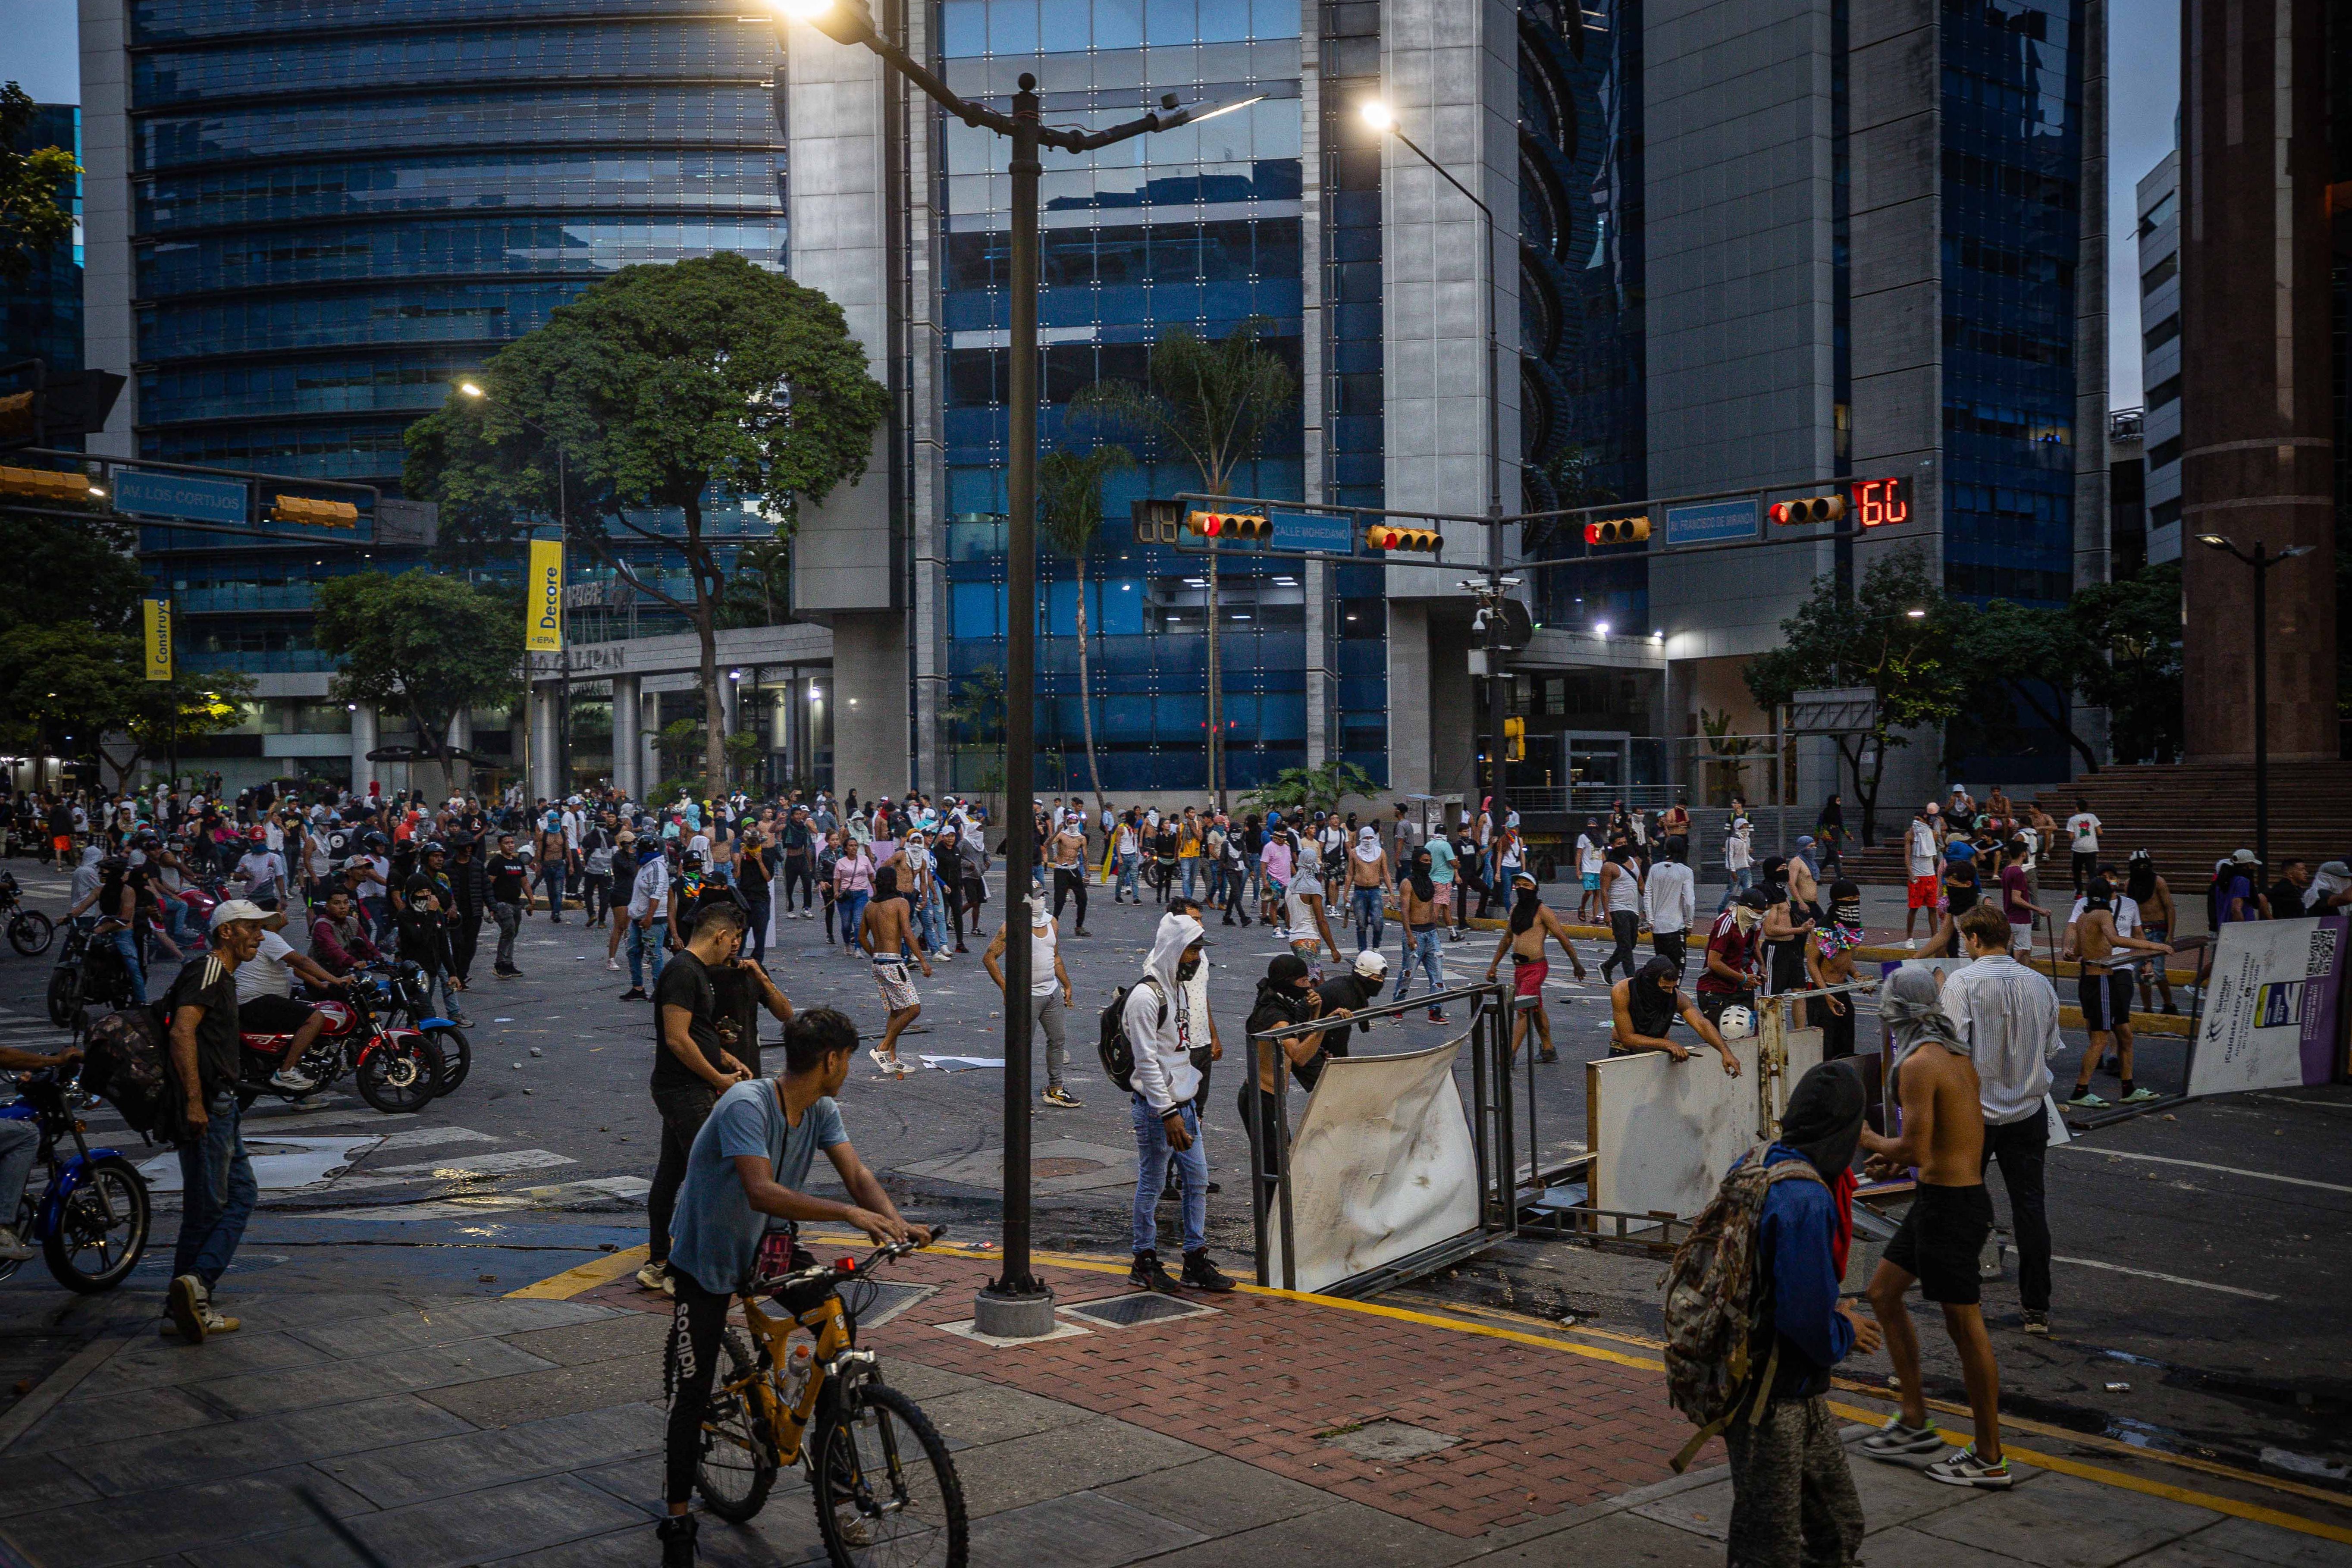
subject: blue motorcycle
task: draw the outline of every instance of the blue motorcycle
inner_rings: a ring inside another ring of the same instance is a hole
[[[16,1215],[16,1235],[40,1247],[50,1273],[69,1290],[89,1295],[111,1289],[126,1279],[143,1257],[150,1233],[151,1205],[147,1184],[134,1165],[115,1149],[89,1147],[84,1127],[68,1098],[68,1079],[54,1068],[26,1076],[17,1102],[0,1107],[0,1119],[36,1122],[40,1135],[37,1161],[47,1171],[47,1184],[37,1193],[29,1182]],[[15,1261],[0,1260],[0,1281],[8,1279],[18,1268]]]

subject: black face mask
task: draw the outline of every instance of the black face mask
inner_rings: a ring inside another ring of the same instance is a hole
[[[1197,973],[1202,961],[1196,957],[1188,957],[1181,960],[1177,971],[1177,977],[1181,981],[1188,981]]]

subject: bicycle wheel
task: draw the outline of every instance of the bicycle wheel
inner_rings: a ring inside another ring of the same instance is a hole
[[[128,1161],[117,1155],[93,1161],[63,1206],[57,1228],[44,1239],[45,1260],[52,1274],[67,1289],[90,1295],[110,1289],[126,1279],[142,1258],[149,1236],[150,1206],[146,1182]]]
[[[813,1482],[821,1532],[834,1568],[966,1568],[968,1549],[965,1507],[959,1477],[941,1436],[906,1394],[883,1384],[868,1382],[853,1386],[845,1398],[821,1411],[814,1454]]]
[[[27,957],[37,956],[48,950],[54,936],[54,925],[49,916],[40,910],[20,910],[10,917],[7,931],[8,940],[17,952]]]
[[[471,1057],[468,1037],[461,1030],[450,1026],[424,1031],[442,1053],[443,1069],[436,1089],[436,1095],[447,1095],[464,1083],[469,1072]]]
[[[82,974],[79,966],[59,964],[53,972],[47,987],[47,1001],[48,1015],[53,1025],[59,1028],[71,1028],[81,1010],[83,997]]]
[[[722,1363],[717,1374],[705,1423],[702,1450],[696,1474],[696,1489],[711,1512],[730,1522],[742,1523],[761,1511],[779,1470],[771,1431],[747,1390],[730,1393],[730,1387],[756,1373],[758,1363],[744,1332],[730,1329],[724,1336]]]
[[[356,1067],[355,1088],[368,1105],[384,1114],[399,1114],[416,1110],[436,1097],[437,1082],[444,1069],[440,1051],[431,1040],[421,1036],[384,1037],[363,1049]]]

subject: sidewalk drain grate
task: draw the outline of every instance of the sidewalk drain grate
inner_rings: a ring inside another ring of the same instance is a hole
[[[862,1306],[856,1315],[861,1329],[873,1329],[889,1321],[908,1310],[937,1293],[940,1287],[908,1283],[862,1282],[855,1289],[861,1299],[871,1291],[870,1304]]]
[[[1365,1459],[1395,1462],[1424,1457],[1458,1445],[1463,1439],[1384,1418],[1326,1436],[1324,1441]]]
[[[1066,1315],[1107,1327],[1129,1327],[1146,1323],[1170,1321],[1203,1315],[1219,1315],[1214,1308],[1170,1297],[1140,1291],[1096,1300],[1061,1309]]]

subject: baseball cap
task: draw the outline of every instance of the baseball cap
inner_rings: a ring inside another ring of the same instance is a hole
[[[268,918],[267,913],[256,903],[247,900],[226,900],[215,906],[209,918],[208,929],[216,930],[226,923],[239,921],[261,921]]]
[[[1353,965],[1354,973],[1368,978],[1377,978],[1387,973],[1388,963],[1383,953],[1376,949],[1368,949],[1357,954]]]
[[[2241,847],[2234,851],[2231,858],[2233,862],[2241,864],[2256,864],[2257,858],[2252,848]]]

